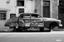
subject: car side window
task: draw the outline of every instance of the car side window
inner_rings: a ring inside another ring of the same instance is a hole
[[[33,14],[30,16],[38,18],[41,17],[37,14]]]

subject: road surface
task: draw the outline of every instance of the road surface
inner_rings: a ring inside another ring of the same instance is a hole
[[[39,32],[35,33],[37,32],[33,33],[35,32],[25,33],[0,33],[0,42],[64,42],[64,31],[59,31],[55,32],[57,31],[54,31],[50,32]]]

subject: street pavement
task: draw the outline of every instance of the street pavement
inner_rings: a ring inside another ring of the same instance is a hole
[[[0,32],[8,32],[13,31],[13,29],[5,28],[4,29],[0,29]],[[54,28],[53,31],[64,31],[64,28]],[[32,30],[33,31],[39,31],[41,29],[36,29],[32,28],[34,29],[27,29],[28,31]],[[44,28],[44,30],[50,30],[48,28]]]
[[[64,42],[64,31],[52,31],[50,32],[25,32],[19,33],[21,32],[17,33],[15,32],[13,33],[0,33],[0,42]]]

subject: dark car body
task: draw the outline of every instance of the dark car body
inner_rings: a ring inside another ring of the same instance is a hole
[[[8,19],[6,23],[5,24],[6,27],[10,27],[13,28],[17,26],[17,22],[18,18],[16,17]]]
[[[47,27],[50,32],[52,28],[57,27],[62,27],[61,20],[56,19],[52,18],[41,17],[39,14],[33,13],[22,13],[17,17],[15,17],[8,20],[5,24],[5,26],[12,27],[13,28],[17,28],[21,30],[26,30],[30,28],[34,28],[38,29],[42,31],[44,31],[45,27],[46,29]]]

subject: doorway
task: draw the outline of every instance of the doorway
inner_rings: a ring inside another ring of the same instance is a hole
[[[49,19],[50,15],[50,0],[43,0],[43,17],[48,17]]]
[[[45,5],[43,8],[43,17],[47,17],[50,18],[50,7],[48,6],[46,7]]]

